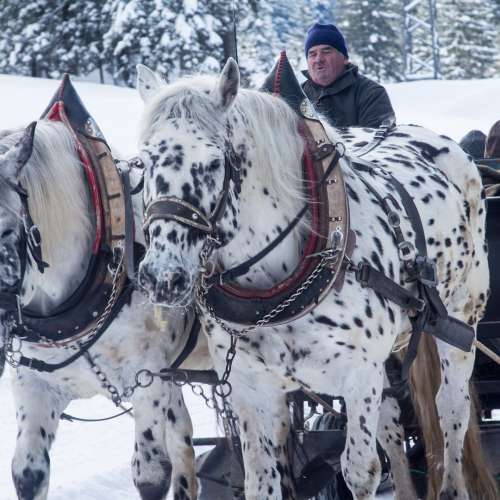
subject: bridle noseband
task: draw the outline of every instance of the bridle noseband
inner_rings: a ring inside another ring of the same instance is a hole
[[[192,204],[174,196],[161,196],[149,203],[145,208],[143,230],[146,241],[149,245],[149,227],[154,220],[174,221],[190,228],[198,230],[215,239],[217,238],[218,225],[217,225],[226,209],[230,187],[229,185],[231,180],[235,183],[237,189],[239,189],[240,181],[240,171],[236,164],[236,154],[231,146],[229,146],[229,152],[225,154],[224,165],[224,178],[222,190],[218,196],[215,207],[212,212],[208,216]]]

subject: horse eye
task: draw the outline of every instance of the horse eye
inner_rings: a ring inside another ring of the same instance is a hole
[[[6,238],[12,234],[13,234],[13,230],[12,229],[8,229],[1,233],[0,239],[2,239]]]
[[[214,159],[209,165],[209,170],[217,170],[220,166],[221,163],[219,159]]]

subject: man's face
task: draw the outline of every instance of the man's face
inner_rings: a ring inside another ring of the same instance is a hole
[[[311,78],[317,85],[326,86],[332,83],[344,72],[345,66],[348,62],[344,55],[334,48],[328,45],[318,45],[310,48],[307,56],[308,70]]]

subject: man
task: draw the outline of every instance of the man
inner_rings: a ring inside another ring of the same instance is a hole
[[[343,35],[334,25],[315,23],[308,31],[305,43],[305,52],[307,59],[308,71],[304,72],[307,80],[302,86],[305,93],[311,101],[316,110],[328,118],[333,126],[352,126],[377,127],[385,120],[390,119],[395,120],[395,115],[386,90],[382,86],[360,74],[357,67],[349,62],[347,49]]]

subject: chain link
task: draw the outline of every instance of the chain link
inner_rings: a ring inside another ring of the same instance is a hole
[[[42,335],[38,334],[40,341],[52,348],[63,348],[67,350],[79,351],[85,344],[93,339],[101,329],[111,312],[116,301],[118,290],[118,282],[123,270],[124,249],[121,243],[114,249],[120,249],[114,254],[118,254],[118,259],[107,267],[113,276],[111,290],[109,298],[103,311],[93,328],[85,336],[85,342],[81,339],[77,339],[66,345],[61,346],[59,342],[53,339],[50,339]],[[12,349],[10,345],[7,345],[6,352],[6,361],[14,368],[18,368],[21,355],[21,346],[17,349]],[[21,343],[20,337],[14,337]]]
[[[188,381],[188,384],[195,395],[200,397],[204,400],[205,404],[208,408],[213,410],[216,409],[214,398],[205,394],[204,390],[202,385],[190,383]]]
[[[102,369],[92,356],[87,352],[85,356],[90,365],[92,370],[96,375],[102,386],[110,395],[113,402],[118,406],[122,403],[123,398],[130,399],[138,388],[144,389],[152,385],[155,378],[171,383],[181,388],[189,384],[193,394],[202,397],[208,409],[215,409],[213,398],[206,395],[202,385],[196,384],[189,382],[189,377],[187,373],[180,370],[175,373],[169,373],[153,372],[148,369],[142,369],[136,372],[133,385],[125,386],[121,394],[119,392],[116,386],[111,383]]]
[[[203,274],[196,292],[198,305],[207,310],[210,316],[221,328],[232,336],[239,338],[261,327],[265,326],[298,299],[311,285],[316,279],[327,264],[334,262],[338,255],[330,258],[330,253],[327,257],[323,255],[320,261],[310,275],[292,295],[284,300],[273,309],[254,324],[242,329],[239,329],[231,327],[216,315],[214,308],[207,303],[206,297],[209,287],[205,285]]]
[[[230,335],[230,346],[227,352],[225,361],[226,365],[223,375],[219,382],[214,389],[215,394],[224,400],[232,393],[232,387],[228,379],[230,375],[234,359],[236,355],[236,347],[238,339],[257,329],[265,326],[297,300],[312,284],[327,265],[336,264],[342,251],[335,247],[313,255],[315,257],[321,257],[321,259],[313,271],[297,290],[254,324],[242,329],[230,327],[226,322],[217,316],[213,307],[207,303],[207,294],[210,288],[206,281],[210,275],[202,271],[196,287],[196,293],[197,305],[199,309],[205,309],[213,320],[226,332]],[[201,270],[212,269],[209,265],[209,258],[214,247],[209,244],[205,244],[200,253]]]

